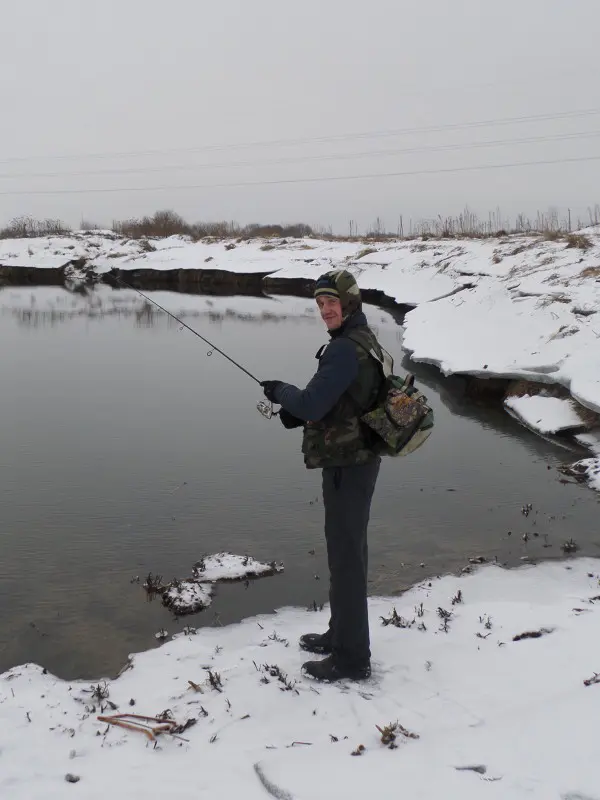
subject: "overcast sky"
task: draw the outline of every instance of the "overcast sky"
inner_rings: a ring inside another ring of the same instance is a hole
[[[600,201],[600,160],[563,161],[600,156],[600,88],[597,61],[600,3],[596,0],[368,0],[306,0],[294,3],[276,0],[8,0],[3,5],[0,62],[0,225],[20,214],[59,217],[76,226],[82,217],[101,223],[172,207],[190,220],[304,221],[346,231],[351,218],[364,230],[378,216],[394,231],[400,214],[406,219],[458,213],[466,203],[482,214],[499,206],[506,215],[557,206],[585,216],[587,206]],[[461,172],[439,171],[462,167],[547,160],[563,163]],[[431,173],[308,183],[304,179],[425,171]],[[544,119],[507,123],[509,119],[538,116]],[[492,120],[496,124],[457,126]]]

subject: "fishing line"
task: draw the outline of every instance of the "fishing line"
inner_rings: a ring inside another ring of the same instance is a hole
[[[128,288],[136,292],[146,300],[158,308],[207,344],[211,349],[207,352],[207,356],[211,356],[214,351],[218,352],[257,383],[260,384],[260,380],[222,350],[211,342],[174,314],[166,309],[157,302],[118,276],[114,276],[116,280]]]
[[[142,297],[148,302],[155,306],[174,320],[181,326],[185,328],[209,346],[210,350],[207,352],[207,356],[211,356],[215,350],[259,385],[261,383],[259,379],[248,370],[213,343],[181,319],[144,293],[124,280],[120,276],[112,274],[113,278],[127,288],[134,291]],[[269,419],[277,413],[273,411],[273,404],[268,404],[261,400],[257,405],[257,409],[265,418]]]

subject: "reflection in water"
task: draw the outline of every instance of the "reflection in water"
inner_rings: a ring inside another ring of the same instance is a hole
[[[0,575],[0,670],[31,659],[62,675],[94,677],[116,673],[129,653],[155,646],[154,633],[163,627],[173,634],[180,626],[159,603],[147,604],[141,587],[130,579],[152,572],[184,578],[201,555],[225,549],[286,563],[285,574],[248,585],[219,587],[212,608],[193,619],[199,625],[224,624],[288,604],[304,606],[326,600],[326,564],[318,474],[303,468],[299,433],[262,418],[255,410],[261,392],[223,358],[205,359],[205,349],[162,313],[144,307],[135,293],[115,292],[77,298],[47,286],[36,290],[0,290],[4,426],[0,426],[0,507],[2,511]],[[392,593],[427,575],[460,569],[472,554],[516,565],[523,558],[562,557],[559,544],[573,536],[584,554],[598,554],[598,496],[584,487],[561,485],[554,467],[563,459],[562,451],[524,430],[507,415],[475,404],[466,397],[462,378],[442,379],[433,368],[410,364],[436,408],[436,430],[427,445],[410,458],[386,460],[375,496],[370,534],[371,592]],[[221,297],[157,292],[158,301],[211,337],[218,324],[218,344],[256,375],[304,383],[315,369],[314,354],[327,337],[309,301],[301,298]],[[400,353],[401,329],[388,313],[370,306],[366,312],[399,367],[410,366]],[[534,505],[527,519],[519,511],[527,501]]]
[[[9,312],[3,310],[4,315],[8,313],[22,325],[33,327],[50,327],[67,322],[78,317],[96,318],[113,317],[120,319],[133,319],[136,327],[149,328],[166,324],[177,327],[178,323],[150,304],[145,300],[138,309],[107,308],[92,312],[91,310],[64,311],[24,309],[14,309]],[[221,311],[214,310],[185,312],[185,317],[206,317],[210,323],[218,323],[228,320],[236,320],[259,323],[268,322],[280,323],[289,320],[290,316],[283,314],[277,314],[264,311],[259,313],[239,312],[232,308]],[[306,314],[306,319],[311,319],[312,315]]]
[[[134,320],[136,326],[147,327],[164,324],[166,319],[172,324],[177,324],[150,302],[132,290],[113,290],[105,286],[71,292],[61,287],[46,288],[41,298],[38,291],[12,289],[0,291],[0,309],[24,325],[33,327],[54,326],[79,318],[95,319],[109,317]],[[240,308],[240,297],[227,294],[221,296],[189,295],[179,295],[174,292],[154,292],[146,293],[149,297],[162,305],[177,316],[206,317],[211,322],[222,322],[229,319],[251,322],[282,322],[292,318],[314,318],[315,310],[311,303],[305,299],[271,298],[263,294],[243,296],[245,308]],[[187,301],[181,302],[183,296]]]

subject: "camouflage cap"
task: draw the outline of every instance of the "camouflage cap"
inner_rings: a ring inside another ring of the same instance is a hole
[[[315,284],[314,297],[316,298],[324,295],[339,298],[341,305],[344,319],[361,308],[362,304],[361,293],[355,278],[348,270],[332,270],[320,276]]]

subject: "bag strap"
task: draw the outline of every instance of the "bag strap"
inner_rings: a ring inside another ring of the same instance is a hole
[[[380,367],[384,380],[393,373],[393,361],[390,356],[392,365],[387,376],[386,373],[385,360],[380,359],[372,348],[368,348],[360,338],[348,334],[348,338],[349,338],[375,360]],[[415,379],[415,375],[411,373],[406,373],[402,383],[402,390],[405,391],[410,388],[414,388]]]
[[[354,344],[358,346],[375,360],[378,365],[382,382],[378,391],[378,395],[384,382],[386,379],[383,362],[378,358],[376,353],[363,342],[361,337],[353,336],[350,332],[345,337],[351,340]],[[362,407],[349,389],[345,393],[351,401],[359,418],[369,409]],[[367,431],[370,432],[369,426],[364,426]]]
[[[368,346],[362,341],[362,337],[352,335],[352,333],[348,333],[347,338],[351,339],[356,344],[361,347],[364,351],[376,361],[380,368],[384,379],[387,379],[393,372],[393,360],[391,356],[389,356],[390,364],[386,365],[385,356],[380,358],[373,348]],[[383,352],[383,349],[378,342],[378,345]]]

